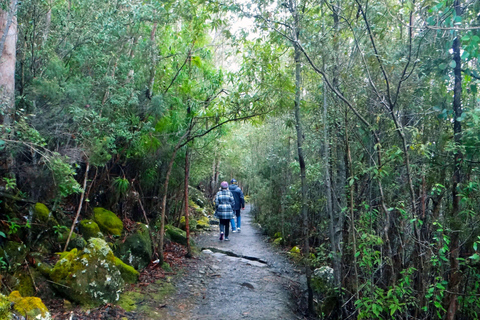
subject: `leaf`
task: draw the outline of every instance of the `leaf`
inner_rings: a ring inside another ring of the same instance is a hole
[[[477,86],[476,84],[472,84],[470,87],[471,90],[473,94],[476,94],[477,92]]]
[[[469,258],[476,261],[479,260],[480,260],[480,255],[477,253],[476,253],[471,256]]]
[[[439,66],[440,71],[441,70],[445,70],[447,68],[447,64],[443,63],[442,62]]]
[[[455,68],[456,67],[456,63],[453,59],[449,64],[449,65],[451,68]]]
[[[0,236],[4,238],[6,238],[6,237],[5,233],[0,231]]]

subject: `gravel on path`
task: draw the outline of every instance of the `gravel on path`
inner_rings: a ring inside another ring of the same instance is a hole
[[[304,307],[305,278],[298,267],[292,264],[285,255],[267,243],[250,215],[250,206],[242,211],[242,225],[240,233],[230,233],[230,241],[219,241],[218,226],[213,226],[213,230],[196,237],[195,241],[197,246],[203,249],[201,253],[188,264],[185,274],[179,277],[183,280],[175,284],[177,288],[176,294],[170,296],[162,309],[159,319],[194,320],[230,320],[245,319],[278,320],[285,319],[290,320],[305,319],[302,314]]]

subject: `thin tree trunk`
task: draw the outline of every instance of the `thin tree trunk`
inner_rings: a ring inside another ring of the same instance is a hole
[[[449,250],[450,248],[450,277],[448,283],[448,293],[446,297],[447,301],[445,307],[447,311],[446,320],[454,320],[458,307],[458,299],[457,292],[459,292],[459,286],[462,277],[458,260],[459,254],[459,230],[461,230],[461,223],[458,217],[461,210],[460,205],[461,196],[459,191],[459,187],[462,182],[461,169],[461,164],[463,160],[463,155],[460,150],[462,130],[461,123],[458,119],[462,116],[462,111],[461,100],[462,94],[461,61],[461,50],[459,34],[457,33],[452,45],[453,55],[453,60],[456,64],[454,71],[454,96],[453,101],[454,123],[453,127],[454,131],[454,141],[457,148],[454,157],[454,170],[452,188],[452,207],[450,215],[452,223],[451,228]],[[457,16],[461,16],[460,0],[455,0],[454,5]]]
[[[159,262],[162,266],[164,262],[164,237],[165,221],[165,217],[167,198],[168,188],[170,175],[172,170],[173,164],[175,160],[176,154],[178,150],[178,147],[175,147],[170,160],[165,178],[164,185],[164,192],[162,200],[161,217],[160,235],[159,244]]]
[[[90,166],[89,162],[87,162],[85,174],[82,191],[79,206],[76,215],[72,224],[71,229],[66,242],[64,249],[64,251],[67,251],[68,245],[72,234],[79,216],[81,211],[85,194],[86,190],[86,186],[88,179],[88,175]]]
[[[309,261],[309,254],[310,252],[308,222],[307,199],[306,168],[303,151],[303,134],[301,125],[300,106],[301,82],[301,52],[296,44],[294,45],[295,49],[295,112],[297,139],[297,145],[301,177],[302,219],[303,217],[304,256],[308,295],[308,311],[310,314],[314,314],[313,299],[313,291],[311,285],[311,271]],[[298,28],[298,14],[294,15],[296,22],[295,24]],[[296,35],[298,38],[298,30],[296,30],[297,34]]]
[[[187,252],[186,256],[190,258],[191,256],[192,258],[192,252],[190,242],[189,216],[188,194],[189,176],[189,169],[190,165],[189,160],[189,148],[187,144],[186,148],[185,165],[185,171],[184,192],[185,214],[186,232],[187,248]]]
[[[8,12],[0,9],[0,97],[1,105],[0,110],[3,115],[0,115],[0,124],[4,125],[4,130],[12,125],[13,125],[13,117],[15,105],[15,74],[16,54],[17,32],[17,19],[16,14],[17,4],[18,0],[11,0]]]
[[[151,98],[153,95],[153,90],[155,81],[156,71],[157,55],[157,51],[155,37],[156,31],[158,26],[158,22],[155,22],[152,29],[150,37],[150,40],[152,44],[152,63],[150,71],[150,74],[148,98]]]

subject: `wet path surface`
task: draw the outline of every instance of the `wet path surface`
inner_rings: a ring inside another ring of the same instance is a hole
[[[283,255],[266,243],[258,228],[253,225],[248,206],[242,213],[242,224],[241,233],[230,233],[230,241],[219,241],[218,232],[218,226],[212,226],[213,231],[203,234],[195,239],[197,246],[203,249],[201,254],[193,260],[181,281],[176,282],[177,293],[170,297],[160,314],[161,319],[187,319],[198,320],[217,319],[221,320],[252,319],[272,320],[285,319],[291,320],[298,319],[304,319],[298,311],[302,309],[300,303],[305,287],[305,281],[297,267],[292,265]]]

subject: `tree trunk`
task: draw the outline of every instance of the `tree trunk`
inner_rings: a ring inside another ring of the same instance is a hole
[[[15,73],[16,53],[17,31],[17,18],[16,16],[17,0],[11,0],[8,12],[0,9],[0,93],[1,109],[0,122],[4,126],[4,130],[13,124],[13,117],[15,105]]]
[[[459,285],[462,278],[458,259],[459,255],[459,234],[458,230],[461,230],[461,223],[458,216],[461,210],[460,205],[461,196],[459,190],[462,181],[461,172],[461,167],[463,156],[460,149],[462,130],[461,123],[458,119],[462,116],[462,111],[461,100],[462,94],[461,61],[461,50],[459,34],[457,33],[452,45],[453,55],[453,60],[456,64],[454,71],[454,95],[453,102],[454,122],[453,126],[454,132],[454,141],[457,148],[454,157],[454,170],[452,188],[452,208],[450,214],[450,219],[452,224],[450,228],[453,232],[450,233],[450,242],[449,247],[450,255],[449,259],[450,263],[450,277],[448,283],[448,293],[446,297],[445,309],[447,309],[446,320],[454,320],[458,306],[458,299]],[[454,5],[457,16],[461,16],[460,0],[455,0]]]
[[[303,151],[303,134],[301,125],[300,106],[301,82],[301,59],[300,61],[301,52],[297,45],[295,45],[295,94],[295,112],[297,139],[297,145],[301,177],[301,196],[302,200],[301,203],[303,223],[304,251],[305,266],[308,291],[308,312],[314,315],[313,300],[313,291],[311,285],[311,271],[309,261],[310,246],[309,241],[307,201],[306,169]],[[296,23],[298,23],[298,18],[295,14]],[[297,31],[297,37],[298,35],[298,29]]]
[[[153,90],[155,81],[156,71],[157,55],[157,51],[155,37],[156,32],[158,24],[158,22],[154,22],[153,28],[151,32],[150,39],[152,46],[152,66],[151,64],[150,74],[148,98],[151,98],[153,95]]]
[[[176,154],[178,150],[178,144],[174,149],[173,153],[170,160],[165,178],[164,185],[164,192],[162,200],[161,217],[160,235],[159,244],[159,262],[162,266],[164,262],[164,239],[165,219],[166,207],[168,188],[170,175],[172,170],[173,164],[175,160]]]
[[[187,248],[187,252],[186,256],[190,258],[192,256],[192,252],[190,242],[189,216],[188,194],[189,176],[189,166],[190,168],[189,159],[189,148],[187,144],[186,148],[185,165],[185,171],[184,192],[185,214],[186,232]]]

